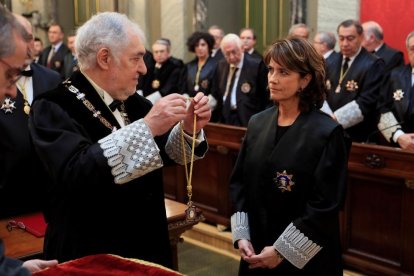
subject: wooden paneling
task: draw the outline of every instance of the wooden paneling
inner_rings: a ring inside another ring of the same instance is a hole
[[[414,154],[395,148],[354,143],[352,147],[349,162],[349,176],[346,202],[340,215],[341,227],[341,237],[344,261],[346,266],[370,275],[414,275]],[[209,124],[205,129],[210,148],[205,158],[196,162],[194,168],[193,191],[193,198],[196,205],[201,208],[208,222],[215,224],[229,225],[229,219],[232,213],[229,197],[229,179],[245,132],[244,128],[235,127],[216,124]],[[184,169],[181,165],[164,170],[166,192],[167,196],[181,202],[187,202],[186,195]]]

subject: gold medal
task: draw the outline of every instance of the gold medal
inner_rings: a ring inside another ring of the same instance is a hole
[[[199,91],[199,86],[197,83],[194,87],[194,91],[197,92]]]
[[[24,108],[23,109],[26,114],[29,115],[30,111],[30,106],[26,101],[24,104]]]
[[[339,93],[341,89],[341,88],[339,84],[338,85],[336,88],[335,93]]]
[[[160,86],[160,81],[156,79],[152,81],[152,88],[154,89],[158,89]]]
[[[192,222],[196,220],[196,209],[195,205],[191,204],[193,203],[191,202],[188,203],[188,207],[185,211],[186,215],[186,220],[190,222]]]

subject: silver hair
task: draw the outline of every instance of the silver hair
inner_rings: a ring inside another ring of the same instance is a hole
[[[16,19],[4,6],[0,4],[0,57],[7,57],[13,55],[16,47],[14,38],[14,34],[16,34],[23,38],[26,42],[30,42],[30,36],[26,30]]]
[[[169,39],[163,38],[159,38],[161,39],[156,40],[153,45],[162,45],[166,46],[168,54],[169,52],[170,54],[171,44],[171,43]]]
[[[242,43],[240,37],[237,35],[233,33],[228,33],[230,34],[225,35],[222,40],[220,46],[223,53],[224,51],[223,47],[224,45],[225,44],[231,42],[236,44],[238,48],[240,48],[242,47]]]
[[[96,55],[99,50],[105,47],[109,48],[116,61],[118,62],[121,55],[129,43],[128,34],[131,33],[138,36],[142,44],[145,44],[145,35],[141,28],[135,23],[128,19],[126,15],[114,12],[103,12],[94,16],[78,29],[75,44],[75,48],[77,55],[80,68],[85,69],[94,68],[96,65]]]
[[[408,50],[409,47],[409,41],[413,36],[414,38],[414,31],[413,31],[409,33],[406,39],[406,46]]]
[[[321,31],[322,32],[318,32],[321,42],[326,43],[327,46],[329,50],[331,50],[335,48],[336,43],[336,39],[335,34],[331,32],[327,32]]]
[[[303,28],[306,29],[308,36],[310,32],[310,31],[309,27],[306,24],[302,23],[297,23],[299,24],[295,24],[291,26],[288,32],[288,36],[292,36],[293,31],[299,28]]]
[[[374,21],[368,21],[364,23],[363,22],[364,33],[365,31],[367,35],[374,34],[375,38],[378,40],[382,41],[384,36],[382,27],[376,22]]]

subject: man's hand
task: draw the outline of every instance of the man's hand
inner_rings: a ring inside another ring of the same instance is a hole
[[[405,150],[414,151],[414,133],[407,133],[399,136],[397,141],[400,147]]]
[[[255,255],[255,252],[253,247],[250,241],[243,239],[237,241],[240,255],[245,261],[245,258]]]
[[[196,133],[199,133],[202,128],[208,123],[211,117],[211,109],[208,103],[210,99],[201,92],[198,92],[195,97],[191,99],[190,104],[187,111],[187,114],[184,119],[183,126],[184,131],[191,136],[193,134],[194,120],[194,116],[196,116]]]
[[[50,267],[56,266],[58,263],[58,261],[57,260],[53,260],[47,261],[45,260],[35,259],[33,260],[29,260],[24,262],[22,266],[27,269],[32,273],[37,272]]]
[[[178,122],[184,119],[187,115],[186,101],[186,97],[178,94],[171,94],[162,98],[156,102],[149,112],[144,118],[145,122],[150,129],[154,137],[161,135],[165,133],[169,130]]]

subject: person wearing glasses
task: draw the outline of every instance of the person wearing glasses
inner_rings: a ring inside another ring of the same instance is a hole
[[[335,51],[336,40],[335,35],[333,32],[329,32],[321,31],[314,36],[313,45],[317,52],[323,56],[328,67],[331,63],[336,62],[336,60],[340,58],[340,54],[339,53]]]
[[[0,3],[0,102],[3,106],[5,97],[15,97],[17,93],[16,83],[21,75],[21,69],[24,65],[27,55],[27,44],[29,37],[25,29],[21,26],[10,12]],[[5,250],[2,240],[0,238],[0,275],[24,276],[37,271],[56,265],[58,261],[54,260],[48,261],[35,259],[24,262],[4,256]],[[2,193],[2,188],[0,185],[0,193]],[[6,132],[2,132],[2,135],[6,135]],[[1,149],[2,153],[2,157],[4,149]],[[8,208],[13,208],[13,206],[8,206]]]
[[[34,98],[43,93],[56,87],[62,81],[58,73],[39,64],[34,63],[31,55],[33,47],[32,25],[24,16],[14,14],[18,21],[25,29],[31,38],[28,44],[29,49],[27,59],[28,64],[22,72],[23,76],[16,82],[18,92],[15,98],[8,97],[4,100],[10,104],[0,106],[0,132],[8,134],[0,136],[0,148],[4,150],[0,161],[0,165],[3,169],[0,178],[0,186],[2,189],[0,195],[0,218],[2,218],[41,211],[46,198],[46,194],[44,190],[47,185],[40,187],[32,183],[40,183],[45,184],[48,178],[45,168],[38,158],[30,141],[28,126],[28,119],[32,102]],[[19,204],[16,204],[16,198],[19,198]],[[21,172],[24,167],[24,173]]]
[[[384,75],[384,61],[371,53],[361,46],[363,38],[363,29],[360,23],[355,20],[346,20],[339,24],[337,31],[341,56],[337,61],[328,65],[327,70],[327,79],[326,84],[328,89],[327,100],[324,111],[328,113],[342,125],[354,142],[366,142],[369,140],[374,143],[376,137],[372,137],[377,129],[376,125],[378,120],[377,107],[380,92],[380,88]]]
[[[182,164],[193,156],[191,145],[195,142],[194,159],[202,159],[208,148],[202,129],[208,122],[211,116],[208,99],[203,93],[197,93],[190,99],[178,94],[167,95],[154,104],[135,92],[140,75],[146,74],[147,70],[144,60],[145,40],[143,30],[124,15],[114,12],[103,12],[94,16],[78,29],[75,46],[80,69],[55,89],[41,95],[34,101],[29,119],[29,128],[35,149],[52,178],[48,199],[49,204],[44,249],[45,259],[56,258],[61,262],[101,253],[119,255],[123,257],[140,259],[172,267],[172,261],[167,224],[161,166],[178,163]]]

